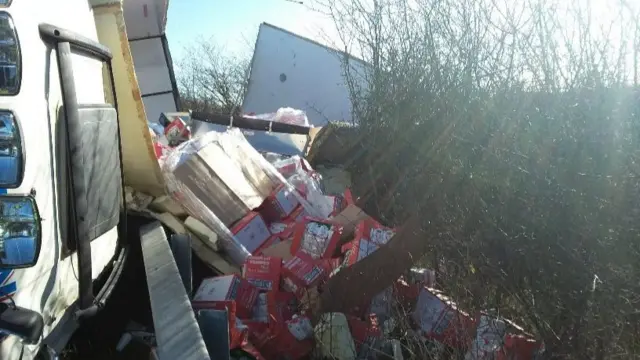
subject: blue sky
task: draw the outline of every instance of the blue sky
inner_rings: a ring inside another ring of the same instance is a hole
[[[184,56],[184,47],[198,37],[208,38],[213,37],[214,41],[228,51],[237,55],[251,56],[260,23],[266,22],[320,42],[327,44],[332,43],[333,23],[326,17],[317,12],[310,10],[307,6],[284,0],[170,0],[167,24],[167,36],[173,60],[177,61]]]

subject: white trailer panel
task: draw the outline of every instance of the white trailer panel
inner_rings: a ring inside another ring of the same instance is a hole
[[[343,61],[346,54],[267,23],[263,23],[260,27],[253,57],[248,89],[243,105],[244,112],[266,113],[274,112],[280,107],[290,107],[304,110],[313,126],[323,126],[329,121],[350,121],[352,117],[352,108],[348,88],[344,79]],[[367,66],[365,62],[350,56],[349,63],[351,67],[350,71],[357,74],[363,74]]]

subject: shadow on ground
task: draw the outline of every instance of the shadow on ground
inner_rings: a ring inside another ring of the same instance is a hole
[[[116,352],[116,345],[131,320],[145,326],[152,330],[152,317],[139,239],[133,231],[134,236],[130,236],[131,251],[121,279],[104,309],[94,317],[85,321],[74,335],[61,357],[62,360],[107,360],[149,359],[150,354],[149,346],[133,341],[120,352]],[[203,277],[214,275],[212,271],[194,255],[193,260],[193,275],[194,286],[198,285]],[[138,228],[139,223],[131,223],[129,228]]]

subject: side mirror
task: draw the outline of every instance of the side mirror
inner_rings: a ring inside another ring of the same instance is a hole
[[[38,211],[35,199],[31,196],[9,196],[5,195],[0,197],[0,269],[5,268],[13,269],[30,267],[36,264],[39,254],[41,246],[41,220]]]
[[[0,329],[9,334],[17,336],[28,344],[37,344],[43,334],[44,322],[42,315],[35,311],[29,309],[18,307],[5,303],[0,303]]]

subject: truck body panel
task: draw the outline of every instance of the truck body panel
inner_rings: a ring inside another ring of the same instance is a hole
[[[127,26],[127,34],[142,98],[145,108],[146,115],[149,122],[157,122],[162,112],[175,112],[178,108],[178,99],[177,88],[170,54],[165,34],[168,4],[168,0],[126,0],[123,5],[125,22]]]
[[[362,77],[367,66],[364,61],[288,31],[263,22],[260,26],[251,64],[251,68],[247,91],[243,103],[243,112],[267,113],[275,112],[274,106],[281,107],[290,107],[305,111],[312,126],[325,126],[328,121],[352,121],[352,106],[348,87],[344,79],[345,69],[343,65],[345,58],[349,58],[350,73]]]
[[[123,160],[123,164],[125,176],[125,184],[151,195],[157,196],[164,194],[164,180],[155,155],[147,122],[147,117],[129,44],[122,6],[118,0],[108,5],[99,6],[95,8],[95,25],[97,29],[99,42],[110,48],[113,55],[112,63],[118,104],[118,109],[121,119],[121,129]]]
[[[68,28],[89,38],[98,39],[92,12],[85,0],[69,0],[62,2],[40,2],[36,7],[32,2],[16,1],[5,10],[12,15],[19,39],[22,56],[22,85],[18,95],[0,97],[0,108],[13,110],[19,119],[23,142],[23,149],[26,154],[24,177],[21,185],[16,189],[4,190],[9,194],[27,194],[34,190],[39,212],[42,218],[42,246],[37,264],[30,268],[2,271],[0,277],[5,277],[4,284],[10,285],[4,298],[11,296],[17,305],[42,313],[45,323],[44,338],[58,325],[64,314],[78,298],[77,255],[66,251],[66,239],[61,236],[61,222],[59,216],[59,199],[57,157],[56,134],[59,129],[62,98],[55,51],[41,39],[38,29],[39,24],[45,22]],[[101,62],[78,55],[72,57],[79,103],[100,104],[105,103],[104,87]],[[110,262],[115,252],[118,230],[114,228],[91,243],[92,253],[92,278],[96,279]],[[5,336],[0,344],[0,359],[19,359],[23,346],[15,336]],[[38,350],[38,346],[25,346],[22,359],[32,359]],[[73,14],[74,21],[69,21],[69,14]]]

